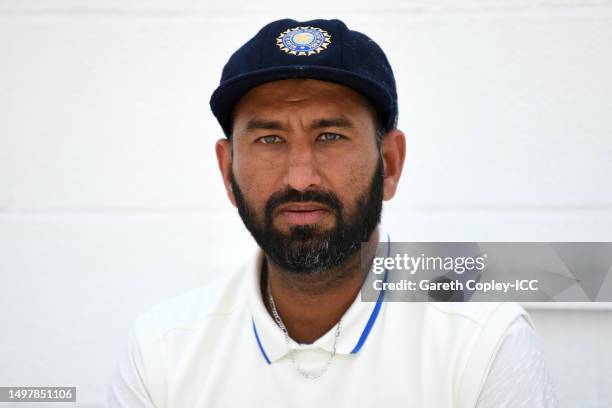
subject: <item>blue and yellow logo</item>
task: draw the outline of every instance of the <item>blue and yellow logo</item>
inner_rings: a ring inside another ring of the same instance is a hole
[[[276,45],[283,51],[291,55],[306,56],[317,54],[326,49],[331,43],[331,36],[325,31],[319,28],[309,26],[305,27],[295,27],[283,32],[278,36]]]

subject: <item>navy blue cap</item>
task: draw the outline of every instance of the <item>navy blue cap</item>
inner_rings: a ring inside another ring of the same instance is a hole
[[[396,84],[391,67],[382,49],[372,40],[360,32],[349,30],[341,20],[315,20],[300,22],[288,18],[269,23],[232,55],[223,70],[220,84],[211,96],[210,105],[226,136],[231,136],[232,116],[234,107],[241,97],[252,88],[263,83],[277,80],[295,78],[310,78],[334,82],[350,87],[369,99],[377,111],[381,124],[386,131],[396,127],[398,114]]]

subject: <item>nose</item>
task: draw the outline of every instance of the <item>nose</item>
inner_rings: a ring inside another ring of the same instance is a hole
[[[316,157],[313,146],[308,143],[296,143],[289,147],[288,156],[287,167],[284,183],[289,187],[299,191],[304,191],[310,188],[321,184],[321,178]]]

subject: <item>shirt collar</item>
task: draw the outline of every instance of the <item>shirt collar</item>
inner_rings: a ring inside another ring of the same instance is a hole
[[[265,307],[260,288],[262,264],[264,259],[263,251],[259,250],[249,266],[248,287],[248,304],[252,317],[252,326],[253,336],[265,361],[270,364],[284,357],[289,352],[285,339],[284,334],[270,315]],[[357,354],[365,343],[377,319],[383,303],[384,291],[379,296],[377,302],[361,302],[361,291],[342,317],[341,331],[336,343],[336,354]],[[320,348],[331,352],[334,343],[336,326],[334,326],[312,344],[298,344],[293,339],[289,339],[290,347],[299,350],[304,350],[314,348]],[[390,237],[379,229],[379,242],[389,245]]]

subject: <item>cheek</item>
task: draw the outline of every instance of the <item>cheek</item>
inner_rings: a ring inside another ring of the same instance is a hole
[[[345,163],[335,169],[335,175],[329,176],[335,179],[333,183],[333,190],[342,202],[345,208],[345,212],[349,214],[355,213],[356,209],[357,199],[362,195],[367,193],[370,187],[370,184],[375,173],[377,161],[375,160],[371,161],[366,159],[359,162]],[[330,169],[330,174],[334,173],[334,169]]]
[[[273,192],[271,182],[272,179],[269,167],[263,166],[257,163],[247,162],[243,160],[234,161],[232,170],[236,181],[239,186],[242,193],[249,206],[259,214],[262,214],[266,202]]]

